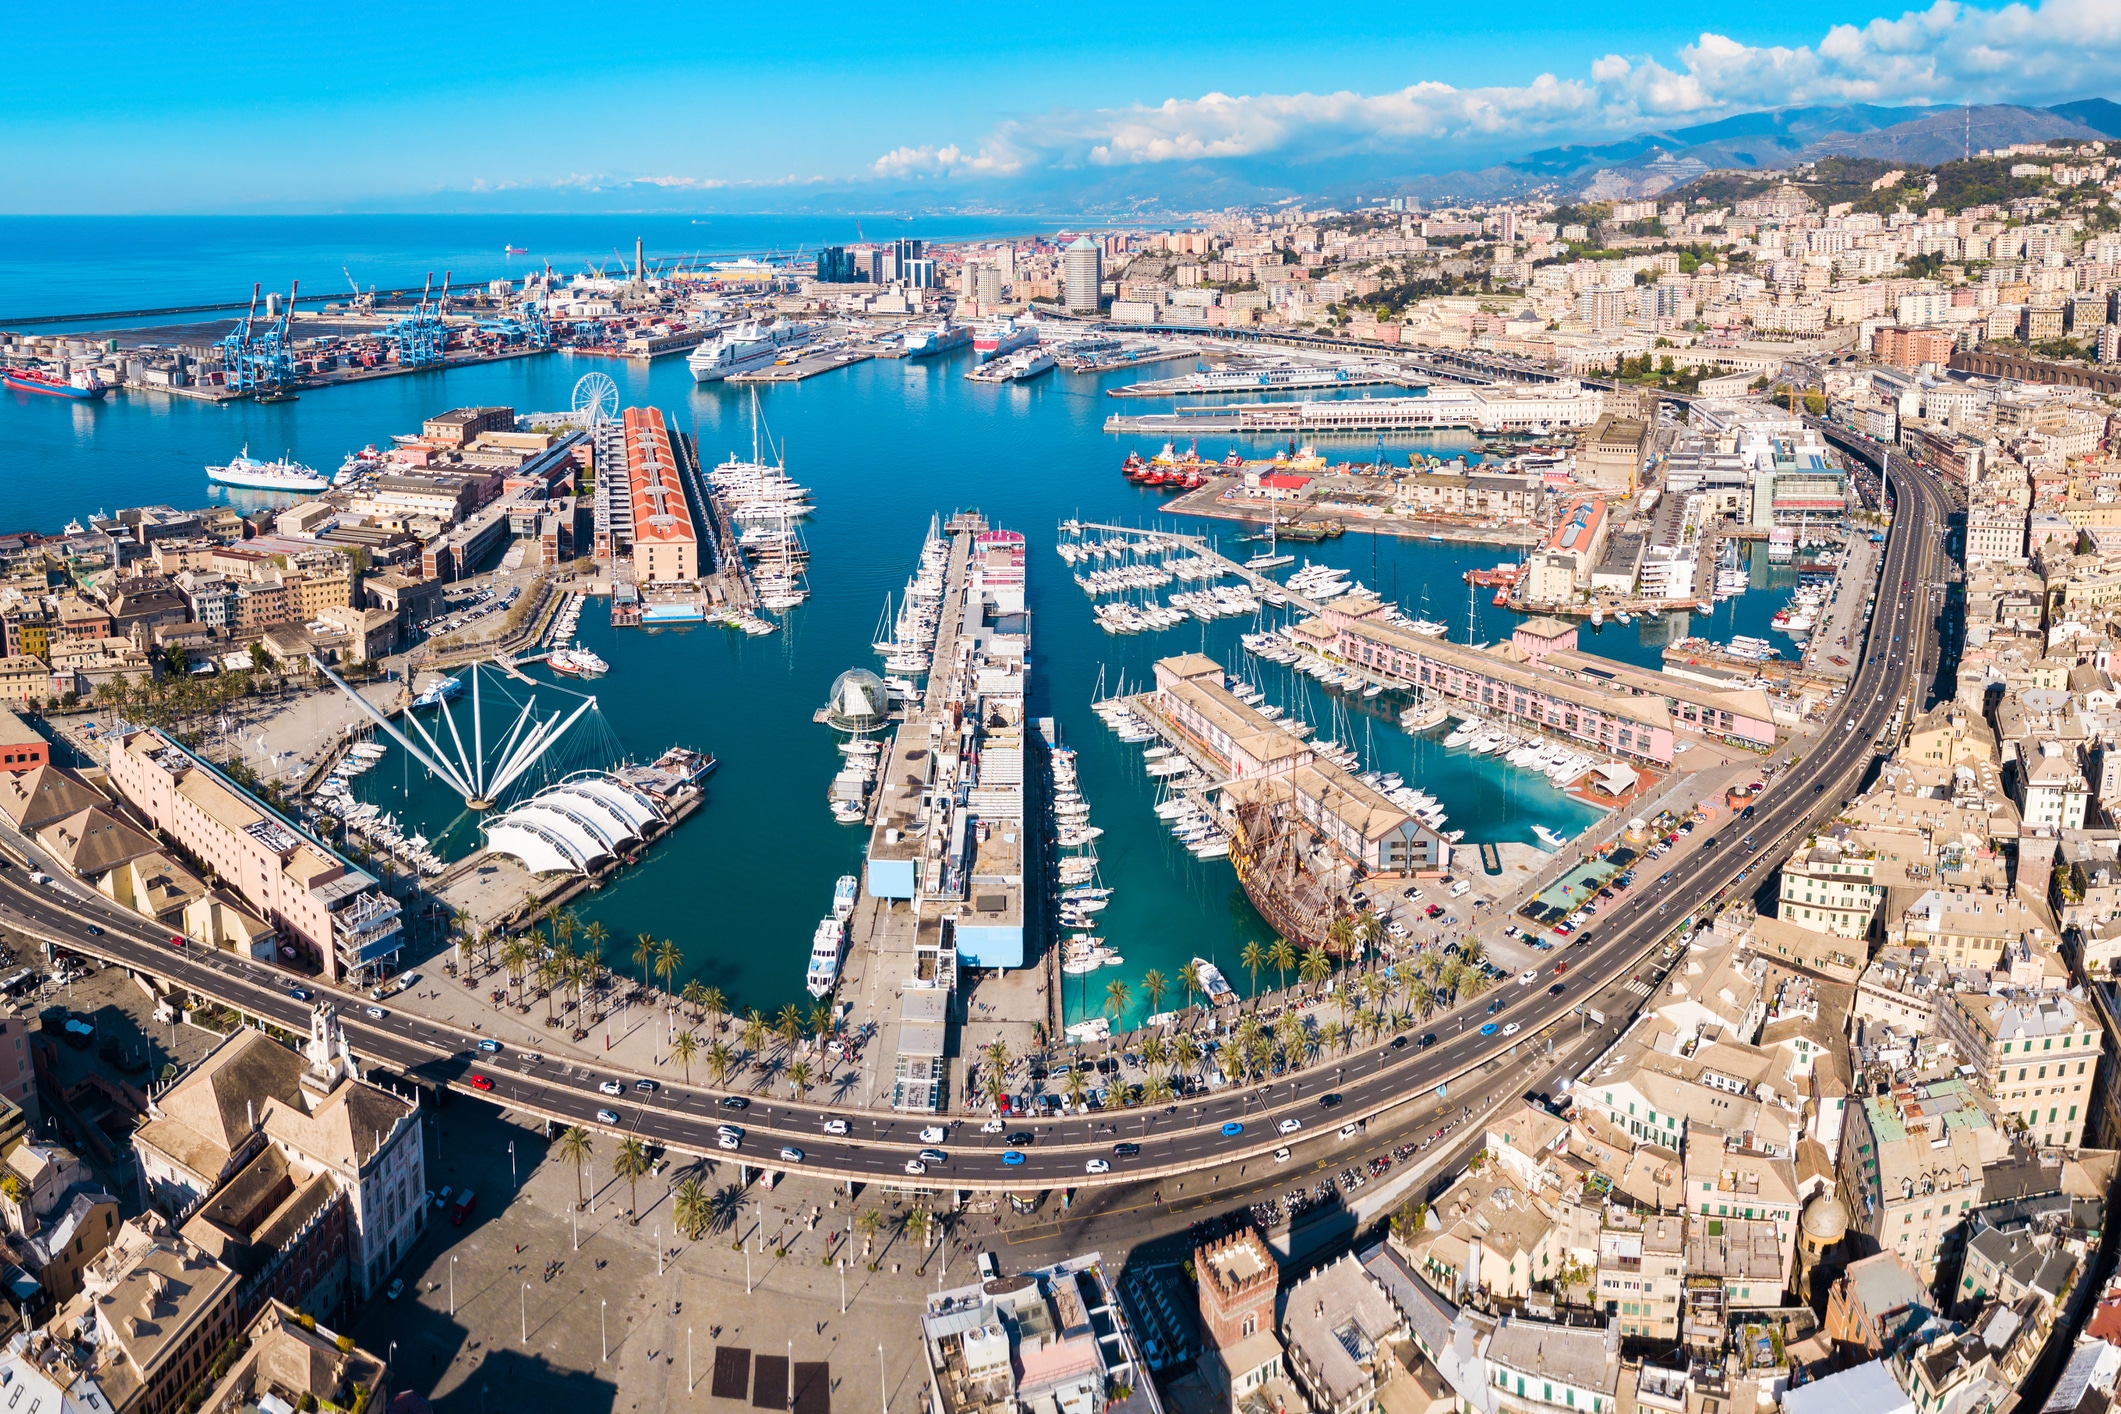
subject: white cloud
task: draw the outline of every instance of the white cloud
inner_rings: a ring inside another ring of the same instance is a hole
[[[1444,144],[1599,140],[1656,127],[1709,121],[1736,112],[1818,103],[2051,102],[2112,90],[2121,79],[2121,4],[2113,0],[2054,0],[1989,9],[1937,0],[1930,8],[1831,28],[1812,46],[1759,46],[1709,31],[1680,49],[1670,65],[1650,56],[1603,55],[1581,79],[1542,74],[1521,85],[1468,88],[1427,80],[1390,93],[1208,94],[1125,108],[1055,113],[1004,123],[970,153],[955,144],[899,147],[871,164],[875,176],[900,179],[1013,174],[1033,168],[1146,165],[1178,161],[1271,157],[1298,160]]]

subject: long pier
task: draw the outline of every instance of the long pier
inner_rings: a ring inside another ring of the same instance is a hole
[[[1138,415],[1115,414],[1107,418],[1103,430],[1109,433],[1137,433],[1181,437],[1221,433],[1287,435],[1321,432],[1410,431],[1477,429],[1473,417],[1480,405],[1455,398],[1433,400],[1423,397],[1273,401],[1225,404]]]

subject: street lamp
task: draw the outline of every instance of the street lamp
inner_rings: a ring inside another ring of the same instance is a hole
[[[528,1286],[527,1282],[522,1284],[521,1293],[522,1343],[527,1346],[527,1298]]]
[[[608,1360],[608,1327],[607,1323],[608,1301],[600,1301],[600,1339],[602,1346],[602,1354],[600,1358],[600,1363]]]
[[[454,1312],[454,1272],[457,1260],[456,1256],[452,1254],[449,1275],[449,1313],[453,1318]]]
[[[880,1342],[878,1346],[881,1406],[882,1414],[888,1414],[888,1386],[885,1368],[884,1355],[885,1346]]]

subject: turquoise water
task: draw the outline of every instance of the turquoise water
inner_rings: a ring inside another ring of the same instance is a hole
[[[623,960],[638,932],[679,941],[691,975],[764,1012],[798,999],[809,937],[839,875],[858,870],[865,836],[831,821],[823,800],[839,754],[812,714],[838,671],[879,665],[869,646],[886,594],[902,587],[932,514],[970,506],[1029,537],[1036,715],[1055,717],[1063,744],[1077,748],[1113,902],[1099,922],[1127,965],[1095,974],[1094,1010],[1115,975],[1134,987],[1136,1018],[1147,1008],[1137,982],[1153,966],[1170,978],[1195,953],[1217,960],[1240,988],[1239,947],[1270,935],[1237,888],[1227,861],[1198,861],[1171,840],[1149,810],[1156,796],[1135,751],[1109,736],[1087,705],[1099,682],[1145,684],[1156,657],[1196,648],[1238,665],[1237,636],[1251,624],[1233,620],[1120,639],[1102,634],[1053,544],[1064,517],[1155,524],[1160,498],[1124,483],[1117,467],[1133,441],[1103,434],[1105,382],[1057,374],[1025,386],[968,383],[966,353],[935,361],[879,361],[761,394],[760,404],[795,476],[813,489],[818,511],[806,525],[813,596],[775,636],[750,639],[720,628],[611,631],[601,604],[584,613],[581,637],[614,666],[593,688],[611,733],[636,756],[682,741],[719,757],[706,808],[580,911],[608,928],[607,957]],[[747,394],[693,385],[681,359],[637,366],[556,355],[478,368],[414,375],[306,394],[295,404],[218,406],[123,395],[89,407],[13,394],[0,399],[13,527],[55,529],[72,515],[155,501],[194,506],[210,497],[202,466],[245,445],[333,468],[347,450],[411,428],[446,406],[499,403],[526,410],[566,407],[573,381],[589,370],[612,374],[628,404],[655,403],[697,434],[707,461],[750,444]],[[1533,823],[1573,832],[1595,817],[1532,774],[1404,734],[1352,701],[1344,734],[1369,760],[1437,794],[1469,841],[1530,840]],[[1294,553],[1346,567],[1409,607],[1451,621],[1455,640],[1468,637],[1465,570],[1495,562],[1495,550],[1354,534]],[[476,834],[443,792],[416,786],[400,805],[424,832],[461,851]],[[1262,685],[1331,735],[1342,733],[1323,688],[1264,663]],[[1768,589],[1719,608],[1717,632],[1764,631],[1780,593]],[[1654,664],[1657,644],[1613,623],[1584,635],[1596,651]],[[1474,638],[1496,640],[1516,620],[1477,591],[1470,606]],[[1434,434],[1386,446],[1453,454],[1464,441]],[[1238,548],[1229,523],[1164,520]],[[364,780],[369,793],[387,793],[404,768],[394,760]],[[1220,438],[1200,451],[1219,458],[1230,444]]]

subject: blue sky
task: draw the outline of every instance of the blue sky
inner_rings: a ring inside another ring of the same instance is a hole
[[[2121,90],[2121,2],[2073,0],[1985,9],[1943,1],[1921,11],[1797,0],[1777,6],[1357,4],[1343,8],[1238,2],[1199,6],[762,6],[383,3],[355,8],[236,4],[124,8],[103,18],[40,4],[10,17],[10,82],[0,94],[0,210],[16,212],[416,209],[467,197],[493,209],[564,210],[618,187],[766,210],[819,183],[859,190],[1050,189],[1076,176],[1121,174],[1151,187],[1169,163],[1254,164],[1336,155],[1429,171],[1473,165],[1557,141],[1598,139],[1760,108],[1812,102],[2057,101]]]

